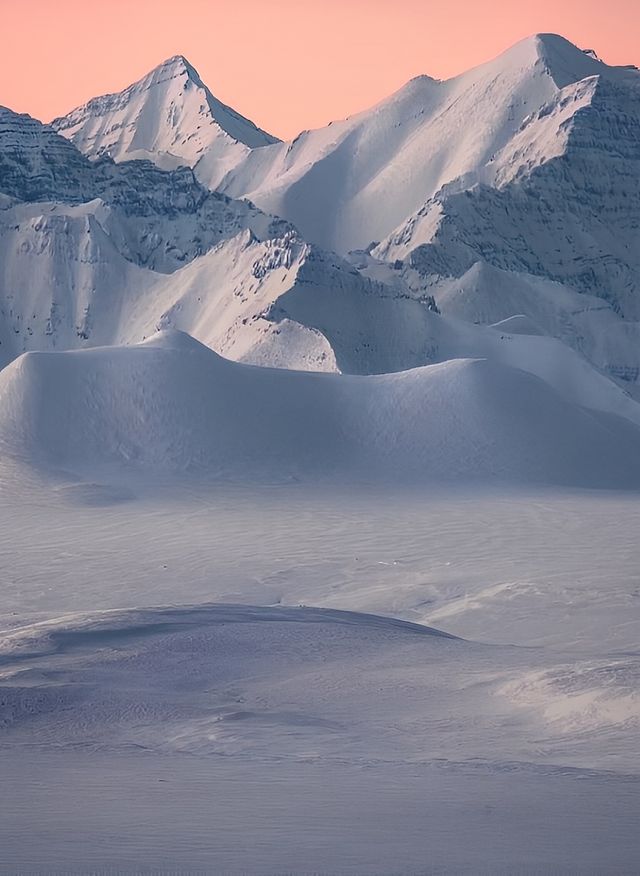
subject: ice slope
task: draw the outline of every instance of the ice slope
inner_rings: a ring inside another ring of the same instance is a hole
[[[534,162],[522,142],[521,127],[569,87],[587,77],[600,77],[614,83],[634,83],[640,78],[635,71],[607,66],[556,35],[542,34],[521,41],[498,58],[444,83],[425,76],[412,80],[398,92],[371,109],[317,131],[303,132],[295,140],[252,152],[224,183],[222,188],[235,197],[245,195],[264,209],[290,219],[308,239],[341,253],[383,238],[448,183],[466,190],[478,182],[492,184],[514,164],[514,152],[525,150],[519,164]],[[562,149],[555,136],[537,137],[535,162],[541,162]],[[204,183],[216,180],[204,154],[195,170]]]
[[[182,165],[193,166],[206,152],[213,177],[220,179],[254,148],[277,142],[275,138],[256,127],[253,123],[214,97],[191,64],[182,56],[178,55],[165,61],[147,75],[121,92],[97,97],[63,117],[55,119],[51,124],[54,129],[68,138],[84,153],[93,158],[107,154],[117,161],[148,157],[165,169]]]
[[[87,469],[109,463],[123,463],[148,471],[196,471],[243,480],[277,479],[388,480],[536,483],[628,487],[640,483],[640,457],[637,426],[618,416],[576,406],[539,379],[519,370],[482,360],[457,360],[395,375],[352,377],[255,368],[226,361],[184,334],[167,331],[138,346],[63,353],[28,353],[0,372],[0,444],[4,454],[38,464]]]

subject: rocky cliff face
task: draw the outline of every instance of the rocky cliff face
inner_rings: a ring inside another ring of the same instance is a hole
[[[290,228],[289,224],[265,214],[246,201],[238,201],[203,187],[195,178],[192,170],[186,167],[165,172],[149,161],[134,161],[117,164],[107,156],[91,162],[67,140],[35,120],[3,108],[0,112],[0,191],[10,199],[21,202],[51,202],[75,206],[93,201],[101,201],[100,221],[104,223],[118,249],[128,260],[168,273],[206,251],[212,246],[248,227],[259,239],[275,235]]]

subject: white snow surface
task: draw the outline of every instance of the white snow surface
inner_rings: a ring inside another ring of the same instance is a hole
[[[143,869],[245,873],[418,873],[428,867],[442,873],[632,873],[637,855],[638,654],[635,622],[638,504],[632,495],[518,491],[505,493],[314,489],[298,484],[210,488],[198,480],[144,482],[132,477],[81,481],[61,471],[43,479],[2,458],[0,555],[10,574],[0,597],[0,753],[4,792],[12,798],[0,821],[3,873],[85,872],[102,868],[133,874]],[[370,614],[371,610],[421,622],[417,625]],[[463,639],[442,637],[439,629],[461,634]]]
[[[0,447],[12,457],[46,465],[83,468],[124,463],[154,471],[201,470],[211,476],[245,480],[301,479],[387,481],[540,483],[594,487],[636,487],[640,473],[637,406],[602,377],[603,386],[595,385],[592,408],[581,407],[540,378],[508,365],[481,359],[461,359],[396,374],[363,377],[316,374],[254,367],[226,361],[185,334],[165,330],[142,344],[129,347],[109,347],[65,353],[26,353],[0,372]],[[628,403],[636,423],[611,410],[616,404]]]
[[[120,113],[143,101],[145,117],[130,116],[126,131],[146,141],[144,155],[166,167],[168,146],[147,143],[150,128],[182,137],[187,162],[205,184],[255,201],[260,207],[294,221],[304,239],[341,252],[381,240],[373,251],[380,266],[363,272],[395,290],[379,289],[368,299],[434,296],[442,312],[489,324],[518,315],[527,317],[539,330],[563,341],[636,394],[640,374],[638,312],[635,291],[640,281],[637,238],[638,139],[640,128],[640,75],[636,69],[611,66],[554,34],[538,34],[517,44],[494,60],[444,83],[421,76],[372,109],[313,132],[304,132],[292,142],[263,145],[245,136],[243,159],[227,172],[216,145],[207,146],[190,101],[205,88],[189,63],[177,56],[122,94],[96,100],[103,128],[122,136]],[[398,370],[439,360],[413,338],[410,328],[419,308],[394,305],[405,326],[393,351],[379,352],[380,340],[371,336],[379,314],[371,314],[355,340],[351,332],[345,340],[351,357],[357,348],[360,362],[349,362],[321,326],[288,319],[279,333],[254,312],[239,318],[256,322],[257,334],[232,325],[225,328],[234,338],[211,338],[172,310],[173,323],[226,355],[263,364],[356,372]],[[333,289],[353,285],[349,276],[332,273],[313,281]],[[462,309],[449,293],[467,289],[474,296]],[[103,146],[84,142],[80,133],[73,141],[89,155]],[[176,126],[167,123],[164,100],[169,101]],[[181,253],[182,260],[200,254],[195,248]],[[237,331],[252,336],[235,341]]]

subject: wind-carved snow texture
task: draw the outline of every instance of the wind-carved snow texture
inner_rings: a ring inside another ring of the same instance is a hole
[[[638,524],[637,501],[610,494],[426,495],[414,492],[313,491],[271,486],[244,493],[174,482],[169,489],[128,479],[128,502],[113,489],[99,506],[84,501],[99,484],[58,482],[57,489],[21,481],[22,504],[12,504],[4,456],[0,500],[4,512],[0,552],[17,579],[3,590],[4,629],[0,635],[0,723],[3,788],[12,798],[0,826],[3,872],[88,872],[96,863],[124,872],[163,867],[236,873],[295,872],[361,873],[418,872],[426,860],[446,873],[509,872],[632,872],[637,856],[638,661],[629,621],[634,589],[632,551]],[[426,626],[371,615],[366,606],[423,622]],[[26,544],[49,561],[36,568],[21,546]],[[467,639],[442,636],[442,628],[466,633]],[[34,537],[39,526],[51,543]]]
[[[493,61],[444,83],[421,75],[372,109],[282,144],[213,96],[189,62],[177,55],[122,92],[96,98],[50,125],[0,108],[0,741],[0,772],[7,811],[0,820],[0,872],[153,871],[339,873],[632,873],[637,866],[639,670],[637,650],[640,398],[640,73],[613,67],[553,34],[526,39]]]

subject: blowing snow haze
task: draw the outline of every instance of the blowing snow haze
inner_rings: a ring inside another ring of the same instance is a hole
[[[610,65],[559,36],[541,33],[518,43],[494,60],[447,81],[421,75],[370,109],[283,143],[216,98],[187,59],[177,54],[119,93],[99,96],[48,124],[0,106],[0,566],[0,760],[13,808],[0,822],[0,872],[117,872],[342,873],[443,873],[632,873],[638,859],[640,678],[637,577],[640,470],[640,71]]]

